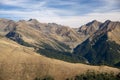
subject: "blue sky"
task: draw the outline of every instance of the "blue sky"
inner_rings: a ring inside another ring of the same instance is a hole
[[[39,20],[40,22],[49,23],[54,22],[60,24],[69,26],[74,27],[79,27],[79,26],[84,24],[95,19],[103,22],[108,19],[111,20],[116,21],[120,21],[120,0],[0,0],[0,18],[6,18],[16,20],[24,19],[27,20],[31,18],[33,18]]]

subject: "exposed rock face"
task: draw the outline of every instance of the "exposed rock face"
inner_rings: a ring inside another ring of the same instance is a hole
[[[120,35],[119,37],[120,31],[120,22],[113,22],[109,20],[106,21],[101,25],[99,30],[90,37],[90,39],[94,38],[93,39],[98,37],[100,35],[106,34],[108,38],[108,40],[110,40],[114,41],[119,44],[120,42]],[[114,35],[114,36],[113,37],[113,35]]]
[[[101,24],[102,24],[102,23],[95,20],[93,20],[93,21],[88,23],[84,25],[79,28],[78,32],[83,33],[85,35],[91,35],[99,29]]]
[[[109,20],[106,21],[102,24],[101,24],[99,29],[93,34],[85,41],[81,44],[77,46],[74,50],[74,53],[78,55],[80,55],[86,58],[90,63],[95,64],[103,64],[114,65],[119,62],[120,62],[120,36],[119,37],[120,31],[120,22],[113,22]]]

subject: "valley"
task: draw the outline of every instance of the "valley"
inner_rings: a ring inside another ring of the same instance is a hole
[[[58,80],[81,79],[84,74],[88,75],[101,76],[105,73],[108,74],[108,79],[110,75],[112,76],[116,75],[119,76],[120,71],[119,66],[120,68],[119,62],[120,64],[120,35],[119,37],[120,31],[120,22],[115,22],[108,20],[103,23],[100,22],[95,20],[82,26],[79,28],[74,29],[67,26],[63,26],[55,23],[41,23],[34,19],[31,19],[27,21],[23,20],[16,22],[12,20],[4,19],[0,19],[0,80],[41,80],[39,79],[46,80]],[[119,77],[113,77],[116,79]],[[88,71],[92,72],[89,74]],[[109,73],[113,73],[112,75]]]

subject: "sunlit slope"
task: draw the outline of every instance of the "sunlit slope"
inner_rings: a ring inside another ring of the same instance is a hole
[[[83,39],[82,37],[78,35],[78,33],[71,28],[70,28],[67,26],[60,25],[55,23],[41,23],[34,19],[31,19],[27,21],[23,20],[21,20],[17,22],[16,22],[12,20],[4,19],[0,19],[0,34],[9,38],[21,44],[20,40],[24,40],[23,41],[35,46],[35,47],[44,48],[42,47],[46,44],[50,46],[50,47],[56,49],[54,50],[63,51],[69,51],[73,48],[79,43],[84,40]]]
[[[116,64],[120,63],[120,22],[118,21],[114,22],[112,21],[108,20],[106,21],[102,24],[101,25],[97,31],[93,34],[86,40],[82,43],[77,46],[74,50],[74,52],[76,55],[84,57],[90,64],[98,64],[96,65],[100,64],[109,65],[116,66]]]
[[[68,63],[63,61],[47,58],[43,56],[39,55],[34,52],[32,48],[28,48],[20,45],[16,43],[5,38],[0,38],[0,80],[33,80],[37,77],[41,77],[50,76],[54,78],[56,80],[65,80],[63,79],[69,78],[78,74],[83,73],[88,70],[93,70],[103,72],[110,72],[112,71],[116,73],[116,72],[120,72],[119,71],[118,69],[105,66],[92,66],[81,64],[76,64]]]

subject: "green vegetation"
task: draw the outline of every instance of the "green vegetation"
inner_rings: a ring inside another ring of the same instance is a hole
[[[67,45],[61,42],[54,39],[54,41],[64,48],[64,49],[69,50],[71,50],[71,48]]]
[[[36,78],[33,80],[53,80],[55,79],[49,76],[42,78]]]
[[[11,40],[15,41],[20,44],[28,47],[32,47],[34,46],[28,43],[23,40],[22,41],[22,36],[20,34],[15,32],[16,31],[12,31],[10,32],[6,35],[6,37],[11,39]]]
[[[74,54],[81,56],[85,58],[89,61],[90,64],[98,65],[102,65],[100,64],[105,65],[113,66],[117,63],[120,62],[120,45],[119,45],[112,41],[108,41],[107,36],[108,35],[103,35],[101,36],[100,36],[96,38],[91,42],[92,41],[87,40],[81,44],[77,46],[74,50]]]
[[[85,63],[85,59],[80,56],[77,56],[69,52],[64,52],[56,50],[51,48],[52,49],[48,48],[43,49],[39,48],[39,49],[40,50],[36,51],[42,55],[52,58],[59,59],[64,61],[73,62],[78,62]],[[48,46],[47,45],[47,47],[48,47]]]
[[[31,47],[32,47],[34,46],[30,44],[21,39],[17,40],[16,42],[24,46]]]
[[[44,47],[44,49],[39,48],[39,49],[40,50],[36,51],[42,55],[52,58],[59,59],[64,61],[73,62],[79,62],[84,63],[85,62],[84,58],[80,57],[81,56],[76,56],[73,54],[69,52],[62,51],[56,50],[51,46],[49,44],[43,43],[42,47]],[[66,45],[62,43],[60,44],[64,47],[65,46],[67,50],[70,49],[69,46]]]
[[[106,65],[120,67],[120,63],[119,65],[120,59],[120,45],[119,45],[112,41],[108,41],[107,34],[103,34],[105,35],[101,35],[98,37],[97,37],[93,39],[95,40],[89,41],[89,39],[85,41],[81,44],[79,45],[75,48],[73,53],[69,52],[70,51],[70,47],[67,45],[63,43],[56,40],[54,40],[54,41],[59,44],[57,45],[56,45],[60,50],[53,49],[55,48],[53,47],[48,44],[43,42],[43,44],[38,46],[42,47],[44,48],[40,48],[36,51],[42,55],[52,58],[58,59],[70,62],[79,63],[77,62],[84,63],[87,61],[91,64],[96,65]],[[36,48],[36,47],[28,43],[23,40],[22,41],[22,36],[20,34],[13,31],[14,32],[10,32],[5,36],[15,41],[20,44],[28,47],[32,47]],[[69,51],[64,51],[67,50]]]
[[[114,73],[107,74],[109,73],[101,73],[89,72],[89,70],[86,74],[78,75],[73,78],[69,78],[65,80],[120,80],[120,73],[116,75],[112,74]]]
[[[120,62],[119,62],[114,65],[114,66],[120,68]]]
[[[59,49],[61,49],[61,51],[55,49],[51,46],[50,45],[43,42],[43,45],[39,45],[39,46],[45,48],[43,49],[40,48],[36,51],[42,55],[52,58],[58,59],[70,62],[79,62],[84,63],[85,61],[85,59],[80,56],[77,56],[69,52],[67,52],[63,49],[65,49],[69,51],[70,49],[71,48],[67,45],[63,43],[56,40],[53,40],[61,46],[58,46]],[[28,43],[23,40],[21,35],[20,34],[15,32],[16,31],[11,31],[13,32],[9,32],[6,36],[7,37],[14,41],[15,41],[20,44],[28,47],[32,47],[36,48],[36,47]]]
[[[71,78],[67,78],[66,80],[120,80],[120,73],[116,74],[112,73],[113,72],[109,73],[102,73],[91,71],[88,70],[87,72],[83,74],[77,75],[76,76]],[[49,76],[48,76],[41,78],[42,77],[37,77],[33,80],[54,80],[54,78]]]

